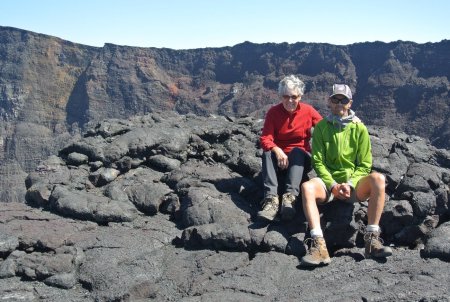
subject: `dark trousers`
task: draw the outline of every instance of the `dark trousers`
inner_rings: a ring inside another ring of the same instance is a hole
[[[264,197],[271,195],[276,196],[285,193],[291,193],[295,196],[299,195],[301,181],[311,169],[311,159],[309,154],[299,148],[294,148],[287,154],[289,163],[288,168],[282,171],[278,166],[277,160],[275,154],[270,151],[263,152],[262,163],[262,173],[264,188]],[[280,189],[279,182],[283,182]]]

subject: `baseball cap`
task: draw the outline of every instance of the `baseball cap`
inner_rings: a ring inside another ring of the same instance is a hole
[[[348,85],[342,84],[334,84],[333,87],[333,91],[331,96],[330,94],[330,98],[334,96],[335,95],[343,95],[349,99],[350,100],[352,100],[352,94],[351,90]]]

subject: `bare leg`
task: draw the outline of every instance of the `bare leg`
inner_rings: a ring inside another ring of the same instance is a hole
[[[369,198],[368,207],[368,225],[378,225],[382,214],[385,202],[385,176],[377,172],[373,172],[367,176],[366,176],[359,181],[356,190],[356,195],[359,200],[364,200]]]
[[[311,244],[305,256],[302,257],[301,264],[303,266],[316,266],[322,264],[329,264],[331,261],[321,229],[320,222],[320,217],[318,207],[318,203],[324,202],[326,197],[326,191],[321,181],[317,178],[314,178],[302,184],[302,202],[305,216],[306,216],[311,232],[311,238],[306,239],[305,244],[309,239]]]
[[[326,193],[322,184],[318,179],[314,178],[302,184],[302,202],[304,213],[308,222],[310,230],[315,228],[320,227],[320,216],[317,204],[318,203],[325,201],[326,197]]]

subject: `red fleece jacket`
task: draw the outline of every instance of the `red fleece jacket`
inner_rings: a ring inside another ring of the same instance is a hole
[[[261,146],[265,152],[276,146],[280,147],[287,155],[294,147],[298,147],[309,153],[311,152],[310,142],[311,134],[311,127],[314,127],[323,117],[310,105],[301,102],[292,114],[285,110],[282,103],[280,103],[270,108],[266,115],[264,125],[260,139]]]

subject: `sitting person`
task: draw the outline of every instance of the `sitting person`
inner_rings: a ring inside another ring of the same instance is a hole
[[[312,141],[312,165],[318,176],[302,184],[302,202],[305,215],[309,225],[311,237],[311,245],[307,253],[301,260],[301,265],[308,266],[315,266],[322,263],[327,264],[331,262],[321,227],[318,206],[330,202],[335,199],[339,202],[360,202],[368,200],[368,224],[366,228],[364,237],[365,243],[365,257],[383,258],[392,255],[392,250],[388,247],[384,247],[380,238],[380,229],[379,224],[385,201],[385,176],[376,172],[371,173],[372,163],[371,143],[367,128],[355,115],[351,109],[352,101],[352,94],[350,89],[347,85],[335,84],[331,95],[328,100],[328,106],[331,110],[331,114],[318,123],[314,129]]]
[[[258,218],[271,222],[276,216],[279,210],[279,196],[278,179],[284,177],[281,211],[282,220],[291,220],[296,213],[294,204],[299,194],[299,187],[305,172],[311,171],[310,156],[310,150],[311,127],[315,126],[323,117],[311,106],[301,102],[305,84],[295,76],[291,75],[284,78],[279,83],[278,92],[281,102],[268,110],[265,120],[260,140],[263,151],[262,164],[262,172],[264,187],[264,197],[262,210],[258,212]]]

